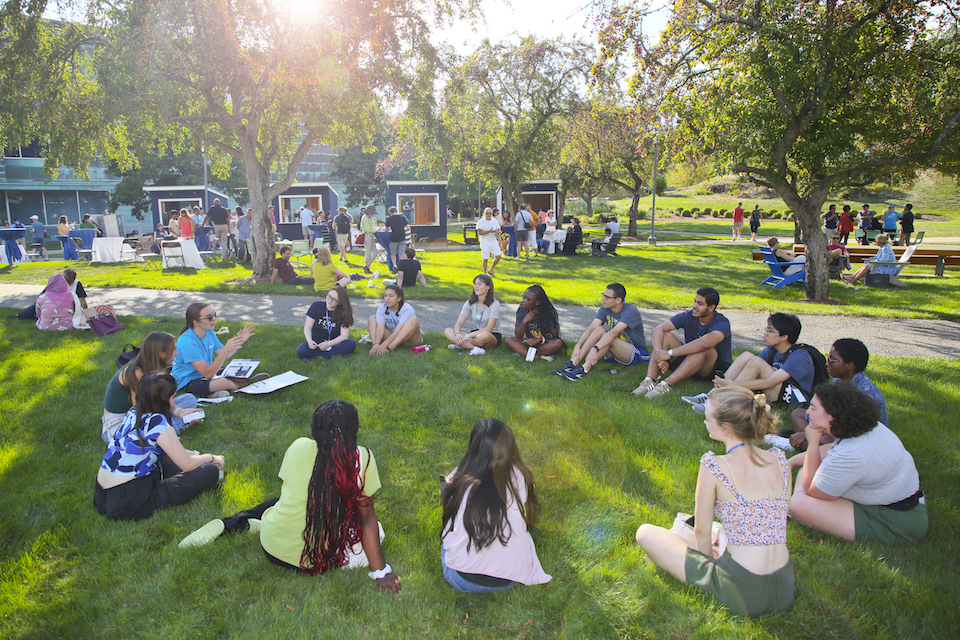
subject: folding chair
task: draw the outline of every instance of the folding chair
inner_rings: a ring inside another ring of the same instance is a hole
[[[181,268],[185,268],[186,265],[182,247],[178,241],[165,241],[161,243],[161,251],[163,268],[175,268],[172,262],[178,260]]]
[[[78,254],[78,262],[83,260],[84,258],[88,261],[92,260],[92,249],[87,249],[83,239],[79,237],[70,237],[70,239],[74,244]]]
[[[310,249],[308,240],[292,240],[292,254],[291,259],[295,260],[302,265],[309,267],[312,261],[313,255]],[[305,257],[307,261],[303,261]]]

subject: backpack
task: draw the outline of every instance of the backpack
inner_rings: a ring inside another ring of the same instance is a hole
[[[826,359],[820,351],[811,345],[803,343],[796,343],[789,348],[788,355],[798,349],[805,350],[809,355],[812,361],[814,369],[814,374],[811,392],[819,385],[830,381],[830,376],[828,371]],[[768,361],[772,365],[772,360]]]
[[[339,214],[336,218],[336,222],[337,232],[340,234],[345,234],[349,233],[350,229],[350,218],[345,214]]]

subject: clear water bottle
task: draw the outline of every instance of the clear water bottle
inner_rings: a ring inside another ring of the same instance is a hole
[[[411,351],[413,353],[420,353],[429,351],[433,348],[431,345],[420,345],[412,348]]]

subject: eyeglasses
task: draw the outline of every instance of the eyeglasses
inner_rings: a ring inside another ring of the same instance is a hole
[[[601,298],[605,300],[613,299],[616,297],[614,296],[608,295],[604,293],[602,293],[601,296]]]
[[[763,334],[769,334],[778,333],[778,332],[775,328],[768,326],[763,330]]]
[[[830,364],[843,364],[846,362],[839,358],[837,358],[831,355],[827,359],[827,363]]]
[[[523,295],[522,298],[523,301],[532,301],[536,300],[536,298],[532,296],[529,296]]]
[[[197,319],[205,321],[210,321],[214,320],[217,316],[217,312],[214,312],[206,316],[202,316]]]
[[[339,302],[339,298],[333,295],[328,294],[326,297],[326,300],[334,302]]]

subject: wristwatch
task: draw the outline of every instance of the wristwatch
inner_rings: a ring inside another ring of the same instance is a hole
[[[669,357],[671,357],[672,358],[674,353],[672,348],[667,350],[668,356]]]

